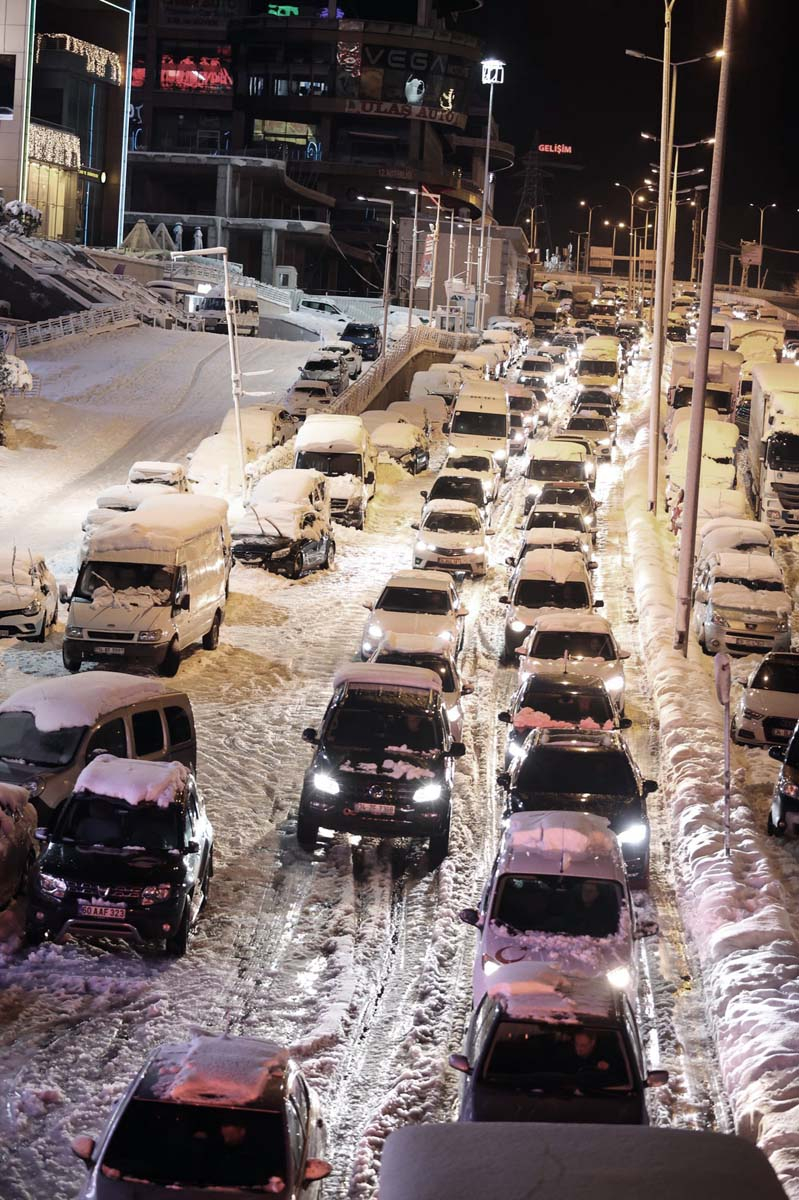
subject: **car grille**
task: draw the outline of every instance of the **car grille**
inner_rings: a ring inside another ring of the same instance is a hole
[[[135,634],[128,632],[121,632],[101,630],[88,630],[88,637],[93,640],[97,640],[106,642],[111,641],[119,641],[130,642],[135,639]]]
[[[439,548],[434,552],[438,555],[444,557],[465,557],[470,553],[470,549],[466,548],[457,549],[449,548]]]
[[[342,499],[335,498],[331,500],[331,511],[342,511],[346,509],[347,505],[347,499]]]
[[[21,615],[25,615],[24,610],[20,608],[14,609],[5,609],[0,612],[0,623],[5,618]]]
[[[342,795],[346,804],[359,803],[370,803],[392,805],[403,805],[411,802],[415,791],[420,785],[419,780],[407,781],[399,781],[382,777],[347,773],[342,779]]]
[[[75,880],[66,880],[66,886],[68,892],[74,895],[102,898],[110,901],[137,900],[142,896],[142,886],[126,885],[104,885],[89,881]]]
[[[781,482],[775,482],[773,486],[782,507],[789,509],[795,509],[799,507],[799,484],[788,484]]]

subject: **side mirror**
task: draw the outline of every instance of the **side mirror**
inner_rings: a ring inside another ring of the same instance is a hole
[[[502,772],[497,774],[496,780],[499,787],[504,790],[508,790],[510,783],[510,772]]]
[[[88,1166],[91,1165],[95,1149],[96,1144],[94,1139],[86,1135],[79,1135],[72,1140],[70,1146],[73,1154]]]
[[[49,839],[49,834],[47,826],[41,826],[36,828],[34,836],[36,841],[43,842],[47,842]]]
[[[471,926],[477,927],[479,923],[479,914],[476,908],[467,907],[459,911],[457,915],[459,920],[464,923]]]
[[[632,727],[633,722],[630,718],[626,717],[621,717],[619,723],[619,729],[627,729]]]
[[[650,779],[646,779],[643,783],[643,791],[646,796],[657,791],[659,786],[657,781]]]
[[[485,529],[485,535],[488,537],[494,537],[497,531],[493,528]]]
[[[69,602],[70,597],[69,592],[65,584],[61,583],[58,588],[58,594],[60,602],[65,604]]]
[[[426,500],[428,497],[428,491],[423,489],[420,493],[421,497]]]
[[[461,688],[461,696],[468,696],[473,694],[475,689],[473,684],[469,683],[462,683]]]
[[[375,483],[375,473],[372,471],[368,471],[365,477],[365,482],[369,487]]]
[[[773,745],[768,752],[770,758],[780,762],[784,761],[785,755],[785,747],[778,745]]]
[[[198,854],[200,851],[200,844],[195,840],[189,840],[186,845],[186,854]]]
[[[190,611],[191,603],[191,599],[190,594],[186,593],[181,596],[181,598],[177,608],[181,611]]]
[[[651,919],[642,919],[637,922],[635,933],[636,938],[645,938],[655,936],[659,934],[659,926],[658,922]]]
[[[449,1056],[448,1062],[450,1067],[460,1072],[467,1074],[471,1073],[471,1065],[468,1059],[465,1055],[458,1053],[454,1053]]]
[[[600,599],[593,602],[593,608],[604,608],[604,600]]]
[[[598,562],[592,561],[586,564],[588,571],[594,571],[598,569]]]
[[[512,721],[511,715],[509,711],[504,710],[499,712],[498,717],[499,722],[506,724],[510,724]]]
[[[510,603],[509,597],[506,595],[500,596],[498,601],[500,604],[507,605]]]
[[[314,1182],[325,1178],[330,1175],[333,1166],[325,1160],[315,1158],[311,1158],[306,1161],[305,1173],[303,1179],[303,1183]]]
[[[625,660],[631,658],[631,651],[627,650],[620,650],[618,653],[619,660]]]
[[[313,744],[317,744],[317,730],[313,727],[307,727],[303,729],[301,736],[303,741]]]
[[[517,561],[515,557],[511,555],[506,557],[505,561],[506,565],[512,567],[512,568],[516,566]]]
[[[648,1072],[646,1079],[646,1087],[656,1087],[663,1086],[668,1083],[670,1073],[666,1070],[653,1070]]]
[[[450,747],[448,754],[448,757],[453,758],[459,758],[464,757],[467,751],[466,745],[462,742],[453,742]]]
[[[419,522],[412,522],[409,527],[413,530],[418,531],[420,527]]]

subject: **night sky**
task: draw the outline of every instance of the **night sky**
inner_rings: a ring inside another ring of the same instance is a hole
[[[548,2],[486,0],[482,9],[457,17],[457,27],[480,37],[487,53],[506,60],[506,84],[495,91],[495,105],[502,138],[516,145],[517,165],[539,131],[540,141],[572,144],[574,152],[569,161],[584,165],[581,172],[561,172],[548,185],[548,203],[554,241],[562,245],[572,229],[583,229],[585,217],[577,206],[581,197],[604,208],[594,213],[594,233],[603,216],[628,221],[629,199],[612,181],[637,187],[658,157],[658,145],[641,140],[640,130],[660,132],[660,65],[625,57],[627,46],[659,57],[662,53],[663,0],[552,0]],[[796,72],[789,69],[799,44],[799,0],[738,0],[722,221],[722,241],[732,245],[758,236],[759,214],[747,206],[776,201],[779,207],[766,213],[765,245],[799,249],[799,176]],[[689,141],[713,134],[719,63],[708,61],[679,69],[676,141]],[[689,58],[719,47],[723,30],[724,0],[676,0],[673,13],[673,58]],[[513,168],[498,182],[497,213],[502,221],[514,220],[521,181]],[[374,5],[362,0],[360,14],[415,21],[415,3],[387,0]],[[775,283],[799,272],[799,256],[767,254],[765,263]],[[690,210],[681,208],[678,254],[684,268],[690,251]],[[680,166],[705,166],[709,183],[711,148],[685,150]],[[719,253],[719,273],[727,277],[728,253]]]

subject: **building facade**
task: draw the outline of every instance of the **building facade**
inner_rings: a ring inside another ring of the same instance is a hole
[[[132,0],[5,0],[5,23],[0,25],[0,186],[6,199],[22,199],[43,211],[42,236],[78,243],[114,246],[120,241],[124,205],[130,66],[133,26]]]

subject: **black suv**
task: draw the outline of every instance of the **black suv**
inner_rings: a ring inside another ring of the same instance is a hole
[[[213,867],[213,831],[192,774],[180,763],[122,759],[104,753],[94,758],[79,776],[73,792],[60,807],[49,830],[37,829],[37,837],[46,844],[30,875],[26,925],[28,940],[34,943],[71,934],[120,938],[137,943],[165,941],[167,952],[178,957],[186,952],[190,929],[207,898]]]
[[[524,753],[523,746],[532,729],[552,727],[553,723],[585,730],[608,730],[631,727],[631,719],[620,717],[603,681],[599,677],[558,675],[535,673],[528,676],[514,694],[508,709],[499,713],[498,720],[510,726],[505,751],[505,766],[508,771],[514,760]]]
[[[376,360],[382,352],[383,348],[381,331],[379,325],[356,322],[350,322],[345,327],[341,335],[341,340],[357,346],[361,351],[363,360],[368,361]]]
[[[561,810],[590,812],[606,818],[620,841],[631,882],[640,887],[647,887],[649,868],[649,826],[646,809],[646,796],[657,789],[656,781],[643,779],[621,734],[615,731],[601,732],[538,730],[532,732],[509,772],[498,775],[498,782],[507,794],[507,805],[511,812]]]
[[[373,663],[347,665],[335,675],[333,695],[319,729],[306,728],[302,737],[317,748],[304,780],[297,821],[297,840],[303,849],[314,850],[320,825],[337,831],[381,837],[407,837],[428,839],[431,859],[439,863],[448,852],[451,801],[455,759],[465,754],[464,744],[453,740],[443,704],[441,680],[437,674],[423,668]]]

